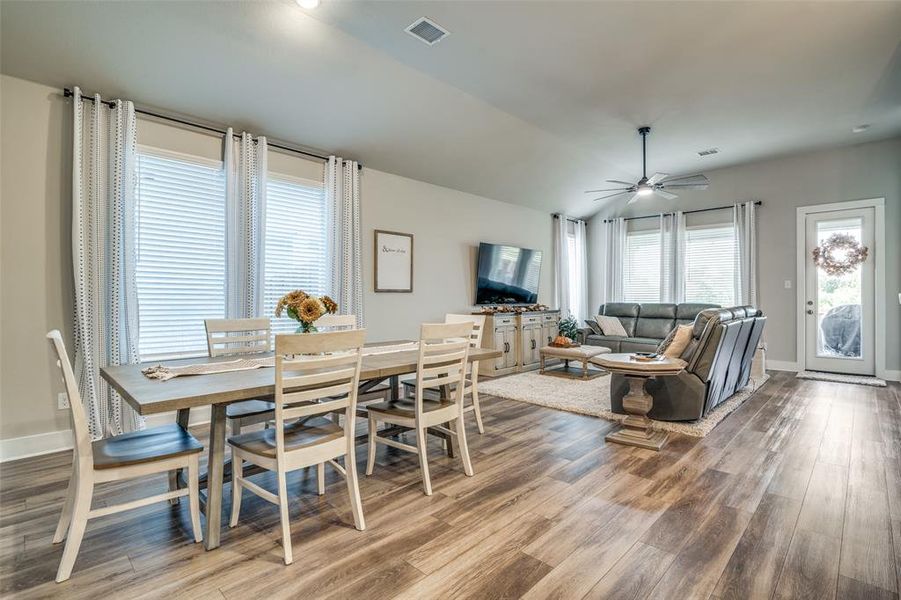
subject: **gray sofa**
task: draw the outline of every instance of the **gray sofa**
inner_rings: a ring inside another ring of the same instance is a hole
[[[591,328],[581,329],[581,340],[583,344],[610,348],[612,352],[645,352],[654,351],[672,329],[681,324],[691,324],[702,310],[710,308],[720,308],[714,304],[688,303],[675,304],[671,303],[607,303],[600,306],[596,314],[617,317],[626,331],[627,337],[598,335]]]
[[[708,309],[700,312],[694,322],[691,341],[680,357],[688,363],[684,371],[678,375],[655,378],[647,381],[646,389],[654,398],[653,406],[648,416],[658,420],[674,421],[697,420],[749,383],[751,364],[767,318],[756,308],[747,306],[721,309]],[[628,383],[622,375],[613,374],[611,381],[611,407],[614,412],[624,414],[622,400],[628,390]]]

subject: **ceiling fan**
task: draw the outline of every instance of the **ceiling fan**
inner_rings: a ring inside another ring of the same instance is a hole
[[[707,189],[709,182],[708,178],[702,174],[689,175],[671,178],[667,174],[656,173],[648,179],[646,171],[646,141],[650,131],[650,126],[639,127],[638,131],[642,138],[642,151],[643,171],[642,178],[635,184],[617,180],[607,180],[608,183],[620,184],[627,187],[595,190],[589,190],[584,193],[591,193],[614,192],[614,193],[596,198],[594,201],[610,198],[629,193],[633,194],[628,203],[631,204],[640,198],[654,194],[669,200],[676,199],[678,196],[669,190],[703,190]]]

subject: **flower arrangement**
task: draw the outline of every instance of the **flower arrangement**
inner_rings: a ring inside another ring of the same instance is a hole
[[[295,333],[309,333],[319,331],[313,323],[325,314],[333,314],[337,312],[338,306],[336,302],[328,296],[317,297],[308,294],[301,290],[294,290],[284,295],[278,302],[275,309],[275,316],[280,318],[285,311],[288,317],[300,323]]]

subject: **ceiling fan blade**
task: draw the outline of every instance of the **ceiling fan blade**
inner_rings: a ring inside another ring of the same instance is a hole
[[[637,185],[633,182],[628,182],[617,180],[606,180],[606,182],[611,183],[615,183],[625,185],[631,187],[635,185]]]
[[[655,173],[652,177],[648,179],[647,183],[652,185],[661,181],[668,177],[668,174],[660,173]]]
[[[661,182],[667,185],[678,183],[689,183],[698,184],[702,183],[706,184],[710,182],[704,174],[693,174],[692,175],[688,175],[669,178]]]
[[[623,191],[620,191],[613,194],[608,195],[596,198],[595,198],[591,201],[596,201],[610,198],[622,195],[627,192]]]
[[[671,193],[661,189],[657,189],[653,192],[663,198],[669,200],[673,200],[679,197],[675,194]]]
[[[627,204],[632,204],[638,200],[641,196],[641,194],[635,193],[630,199]]]
[[[586,193],[593,193],[608,192],[617,191],[624,192],[632,189],[632,186],[625,188],[616,188],[604,189],[590,190],[584,192]]]
[[[662,186],[663,188],[668,190],[672,189],[681,190],[704,190],[708,189],[708,183],[678,183],[670,184],[669,182],[665,182]]]

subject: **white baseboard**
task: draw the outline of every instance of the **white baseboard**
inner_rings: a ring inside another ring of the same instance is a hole
[[[886,370],[884,378],[889,381],[901,381],[901,370]]]
[[[768,370],[785,371],[796,372],[800,370],[797,362],[772,360],[768,359],[766,361],[766,367]]]
[[[0,440],[0,463],[58,452],[71,449],[73,445],[72,430],[66,429],[19,437]],[[201,407],[191,411],[189,426],[208,424],[210,419],[210,407]],[[175,422],[175,412],[170,412],[150,416],[145,419],[146,427],[153,427]]]

